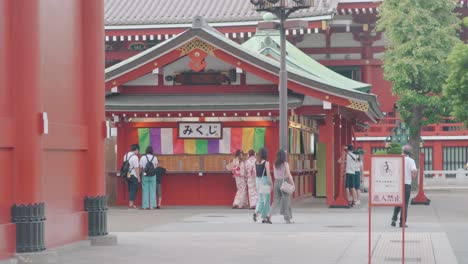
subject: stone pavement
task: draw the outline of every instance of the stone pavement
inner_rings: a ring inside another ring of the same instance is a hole
[[[154,211],[130,210],[123,208],[112,208],[109,212],[109,230],[118,237],[118,246],[80,246],[58,252],[60,263],[80,264],[95,263],[169,263],[173,264],[186,263],[201,263],[206,264],[217,263],[302,263],[306,262],[324,264],[332,263],[349,264],[367,263],[368,253],[368,213],[366,204],[350,209],[330,209],[325,206],[323,199],[308,199],[295,202],[293,212],[296,223],[291,225],[285,224],[279,216],[273,218],[274,225],[254,224],[251,217],[252,210],[234,210],[224,207],[169,207]],[[440,263],[445,264],[468,263],[468,210],[466,206],[468,191],[433,191],[426,194],[433,201],[430,206],[410,206],[409,211],[408,229],[406,235],[406,263]],[[391,208],[373,208],[373,225],[372,242],[373,254],[372,263],[401,263],[401,228],[390,227]]]

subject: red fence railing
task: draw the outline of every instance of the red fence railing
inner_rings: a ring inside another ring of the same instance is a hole
[[[464,135],[468,135],[468,130],[464,127],[463,123],[440,123],[428,125],[422,128],[422,136],[449,136]],[[364,129],[359,126],[356,130],[356,137],[370,136],[373,137],[380,137],[384,136],[386,137],[390,135],[392,130],[396,125],[399,119],[395,118],[386,118],[381,120],[378,124],[374,124],[370,125],[368,129]]]

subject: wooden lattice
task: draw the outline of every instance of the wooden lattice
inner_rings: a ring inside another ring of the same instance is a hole
[[[369,108],[369,104],[366,102],[356,101],[350,100],[350,105],[348,105],[348,109],[349,108],[364,112],[367,112]]]
[[[191,52],[196,49],[199,49],[211,55],[213,55],[213,51],[217,49],[213,46],[202,40],[198,38],[195,38],[193,39],[177,49],[183,53],[180,55],[185,55]]]

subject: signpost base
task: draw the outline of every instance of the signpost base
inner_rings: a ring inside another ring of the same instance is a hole
[[[424,169],[423,171],[424,165],[424,155],[422,152],[420,155],[420,166],[419,185],[419,190],[417,195],[411,201],[411,205],[430,205],[431,200],[427,198],[424,192]]]

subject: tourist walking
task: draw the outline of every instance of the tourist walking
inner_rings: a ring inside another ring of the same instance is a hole
[[[241,209],[247,206],[247,187],[245,175],[245,171],[243,158],[243,154],[241,150],[236,150],[234,159],[231,163],[232,165],[232,171],[236,184],[237,191],[233,203],[233,209]]]
[[[399,225],[401,228],[404,223],[407,228],[406,221],[408,217],[408,210],[409,202],[411,191],[411,186],[412,178],[417,178],[417,169],[415,161],[410,157],[412,150],[411,146],[405,145],[402,149],[402,151],[405,156],[404,164],[405,182],[405,194],[404,201],[405,205],[404,220],[403,219],[402,211],[400,206],[395,207],[394,210],[391,223],[391,226],[396,226],[396,222],[398,218],[398,214],[400,214],[400,221]]]
[[[356,165],[355,169],[354,182],[354,186],[356,194],[356,200],[355,204],[358,205],[362,204],[361,203],[360,199],[361,193],[361,178],[363,174],[363,159],[359,153],[360,152],[355,152],[356,156],[356,160],[355,165]]]
[[[355,186],[355,179],[356,165],[357,157],[353,152],[354,148],[351,144],[347,146],[346,159],[345,157],[346,175],[345,184],[349,205],[352,206],[354,205],[357,199],[357,196]]]
[[[134,144],[130,146],[130,151],[123,157],[124,165],[127,161],[128,165],[127,175],[120,175],[127,178],[128,183],[129,201],[129,208],[136,208],[135,204],[134,204],[136,197],[140,180],[140,170],[138,154],[139,154],[139,144]]]
[[[257,222],[257,217],[260,213],[262,218],[262,223],[267,223],[272,224],[269,213],[270,209],[270,202],[272,181],[271,176],[270,169],[270,165],[267,159],[267,151],[265,148],[261,148],[257,153],[255,167],[256,165],[256,172],[257,180],[256,182],[258,197],[256,208],[253,217],[254,222]]]
[[[256,170],[255,161],[256,163],[255,151],[251,149],[251,150],[248,151],[248,157],[245,162],[245,173],[247,180],[248,192],[248,196],[250,209],[255,209],[256,207],[257,202],[258,198],[256,182]]]
[[[286,158],[286,152],[281,149],[277,151],[276,160],[274,166],[274,194],[273,203],[270,215],[274,215],[279,213],[283,216],[286,223],[294,223],[294,220],[292,218],[291,201],[291,197],[292,193],[289,193],[285,190],[281,188],[285,182],[289,184],[294,188],[290,189],[291,191],[295,188],[289,165]]]
[[[156,200],[156,169],[158,165],[158,160],[156,156],[154,156],[152,146],[148,146],[145,151],[145,155],[141,157],[140,161],[140,165],[142,178],[142,209],[154,209],[157,207]]]

